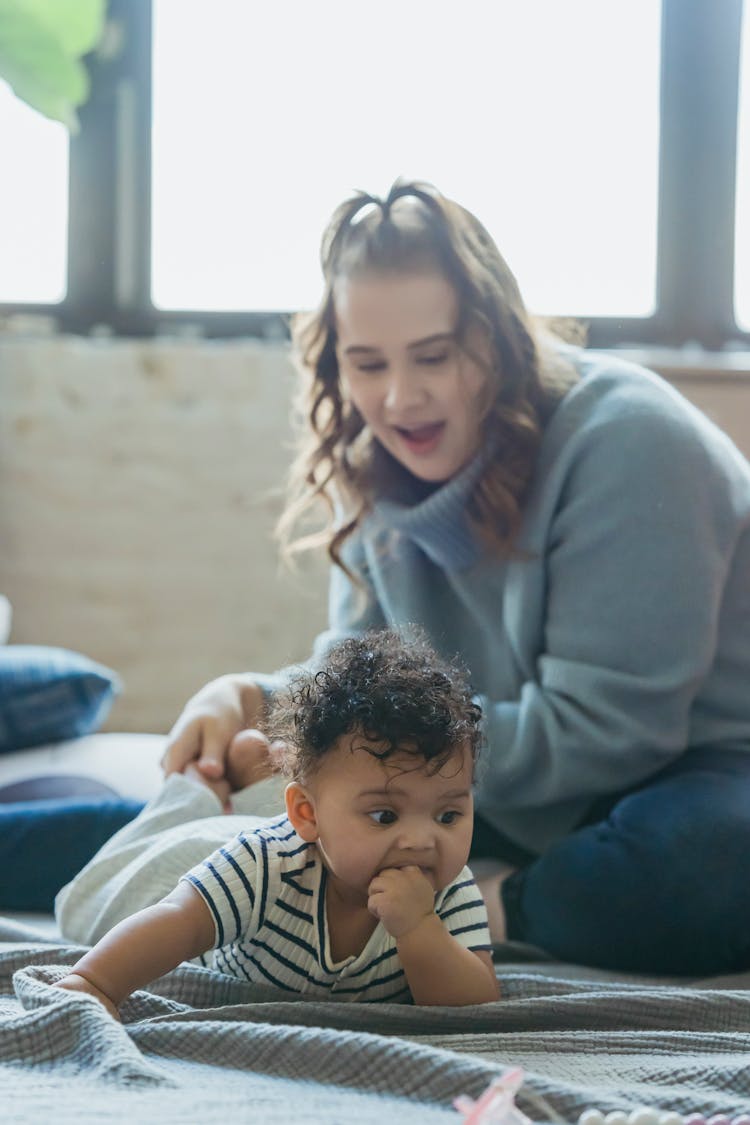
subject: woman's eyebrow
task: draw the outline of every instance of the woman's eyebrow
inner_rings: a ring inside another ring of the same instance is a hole
[[[408,350],[439,342],[445,342],[455,340],[455,332],[444,332],[430,335],[415,341],[407,345]],[[360,345],[350,345],[344,349],[343,354],[348,355],[360,353],[370,353],[382,351],[379,347]]]
[[[437,333],[432,335],[410,343],[407,347],[411,349],[430,344],[449,341],[455,339],[455,332],[449,332]]]

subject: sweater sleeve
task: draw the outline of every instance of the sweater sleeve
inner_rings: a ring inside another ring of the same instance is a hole
[[[691,705],[714,660],[718,620],[726,578],[738,533],[728,462],[737,452],[714,430],[702,441],[699,425],[690,413],[642,410],[611,417],[570,440],[573,451],[554,486],[555,505],[537,561],[542,573],[543,605],[536,665],[513,702],[482,698],[488,749],[479,800],[483,809],[530,811],[556,805],[561,816],[568,801],[571,828],[580,815],[581,799],[621,790],[657,771],[687,748]]]

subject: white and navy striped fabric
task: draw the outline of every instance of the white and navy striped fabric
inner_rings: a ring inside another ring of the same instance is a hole
[[[315,845],[303,842],[284,814],[239,835],[184,876],[201,894],[214,916],[216,935],[211,967],[241,979],[274,985],[287,991],[350,1001],[409,1001],[410,995],[393,937],[379,923],[361,953],[334,964],[331,954],[325,907],[326,872]],[[455,880],[436,896],[435,909],[455,939],[471,950],[491,949],[485,906],[467,866]]]

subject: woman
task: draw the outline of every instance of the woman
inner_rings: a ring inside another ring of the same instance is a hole
[[[295,321],[294,338],[306,382],[307,428],[282,529],[285,536],[313,502],[323,499],[331,517],[324,538],[331,558],[330,629],[316,641],[313,662],[339,637],[371,627],[418,622],[438,650],[466,662],[483,712],[487,748],[477,785],[474,854],[493,857],[505,866],[482,881],[494,937],[531,942],[566,960],[637,971],[703,974],[750,966],[750,892],[743,866],[750,840],[750,470],[730,440],[657,376],[634,365],[562,345],[529,318],[510,270],[487,232],[470,213],[425,184],[399,182],[383,200],[360,194],[339,207],[323,237],[324,295],[315,314]],[[189,702],[172,731],[164,761],[166,774],[191,768],[228,793],[272,769],[262,727],[265,701],[286,678],[276,675],[235,675],[211,682]]]

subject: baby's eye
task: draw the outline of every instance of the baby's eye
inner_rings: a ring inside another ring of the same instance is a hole
[[[445,825],[451,825],[455,823],[462,814],[456,810],[447,810],[438,816],[438,822]]]
[[[383,810],[375,810],[367,814],[379,825],[389,825],[395,823],[397,818],[395,812],[393,810],[385,809]]]

